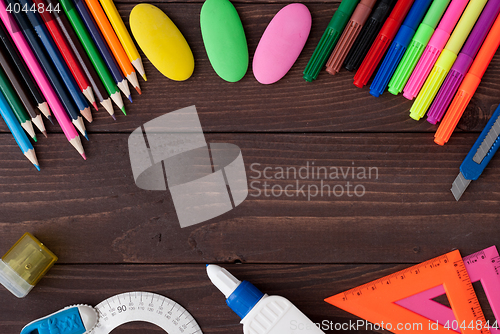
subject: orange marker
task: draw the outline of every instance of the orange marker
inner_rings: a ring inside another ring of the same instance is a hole
[[[498,16],[488,35],[474,61],[457,92],[444,118],[436,132],[434,141],[439,145],[443,145],[448,141],[471,99],[476,91],[487,68],[500,45],[500,16]]]
[[[98,0],[85,0],[87,5],[104,37],[123,73],[123,74],[136,90],[140,94],[142,94],[137,78],[136,73],[130,61],[104,12]]]
[[[364,323],[363,330],[378,330],[383,328],[394,333],[437,333],[450,334],[457,325],[462,334],[490,334],[486,321],[476,296],[466,268],[458,250],[449,253],[366,284],[328,298],[325,301],[368,321]],[[441,285],[443,286],[455,316],[457,323],[436,323],[397,304],[397,301]],[[469,326],[469,324],[481,324],[477,326]]]

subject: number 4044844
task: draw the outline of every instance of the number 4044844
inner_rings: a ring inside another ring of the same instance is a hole
[[[34,3],[30,6],[29,7],[26,3],[23,7],[21,4],[17,3],[13,4],[9,3],[6,9],[7,12],[12,13],[28,12],[41,13],[47,12],[51,13],[56,12],[54,13],[59,13],[60,11],[59,3],[58,3],[54,6],[51,4],[46,5],[42,3],[38,3],[38,5],[34,4]]]

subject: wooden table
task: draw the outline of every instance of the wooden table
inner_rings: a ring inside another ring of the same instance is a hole
[[[207,280],[205,263],[220,263],[241,279],[249,280],[264,292],[281,295],[289,299],[314,321],[348,322],[356,317],[323,302],[324,298],[455,249],[466,255],[499,243],[500,159],[494,158],[480,180],[472,183],[460,202],[455,201],[449,190],[461,163],[500,100],[499,93],[500,58],[495,57],[453,137],[444,148],[432,143],[436,127],[423,120],[418,123],[408,117],[411,103],[401,96],[371,97],[367,88],[359,89],[352,84],[354,74],[344,71],[334,77],[323,71],[314,83],[304,82],[301,74],[321,35],[338,5],[337,1],[305,2],[313,15],[313,27],[304,51],[288,75],[275,85],[263,86],[255,80],[251,71],[238,83],[226,83],[212,71],[203,46],[199,25],[200,1],[175,0],[168,3],[156,3],[180,28],[193,50],[196,66],[193,76],[185,82],[174,82],[164,77],[144,58],[148,81],[141,81],[143,96],[133,92],[134,103],[126,105],[128,117],[118,113],[116,123],[102,109],[94,113],[94,122],[88,126],[90,141],[84,143],[88,159],[84,162],[66,140],[59,127],[48,125],[49,138],[40,137],[35,147],[43,171],[37,172],[23,156],[3,122],[0,127],[0,253],[6,252],[25,231],[31,232],[59,256],[59,261],[25,299],[18,299],[0,287],[0,334],[16,334],[30,321],[72,304],[83,303],[94,305],[115,294],[131,291],[149,291],[170,297],[185,307],[196,319],[205,333],[243,333],[238,318],[225,304],[223,295]],[[169,191],[144,191],[135,186],[128,156],[127,140],[130,132],[156,116],[195,104],[207,141],[233,143],[241,148],[250,184],[255,181],[245,202],[232,211],[202,224],[180,229]],[[291,167],[299,168],[309,165],[331,168],[372,168],[372,179],[351,178],[326,181],[331,186],[347,187],[347,181],[364,187],[363,196],[352,195],[307,197],[296,191],[289,197],[264,194],[263,182],[284,187],[297,181],[304,185],[320,185],[320,179],[265,179],[264,168]],[[286,2],[241,0],[234,3],[244,24],[251,56],[270,19]],[[162,333],[153,325],[134,323],[120,328],[116,333]],[[135,3],[122,1],[117,5],[126,22]]]

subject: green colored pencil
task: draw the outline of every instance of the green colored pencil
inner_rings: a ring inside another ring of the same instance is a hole
[[[117,98],[120,94],[116,84],[113,79],[100,54],[91,37],[71,0],[60,0],[63,9],[85,50],[101,80],[103,83],[106,90],[114,102],[118,104],[118,100]],[[120,107],[122,111],[126,116],[125,106]]]
[[[33,126],[31,120],[22,103],[8,79],[4,70],[0,68],[0,89],[5,97],[8,103],[12,109],[17,119],[25,131],[32,137],[35,142],[37,141]]]

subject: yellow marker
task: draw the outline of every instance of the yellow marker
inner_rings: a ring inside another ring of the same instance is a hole
[[[2,258],[0,262],[0,283],[3,285],[18,298],[24,298],[29,292],[53,265],[57,261],[57,257],[30,233],[25,233],[7,253]]]
[[[147,81],[142,61],[137,49],[121,17],[112,0],[99,0],[113,28],[129,59],[132,64],[143,78]]]
[[[192,74],[194,70],[194,58],[191,50],[187,42],[182,34],[176,26],[165,13],[155,6],[148,4],[140,4],[135,6],[131,12],[129,21],[132,33],[144,53],[155,67],[165,76],[173,80],[179,81],[183,81],[189,78]]]
[[[487,0],[471,0],[454,30],[444,49],[435,64],[410,110],[410,117],[417,120],[423,117],[426,113],[444,81],[447,75],[454,63],[462,47],[474,26],[478,18],[487,2]]]

